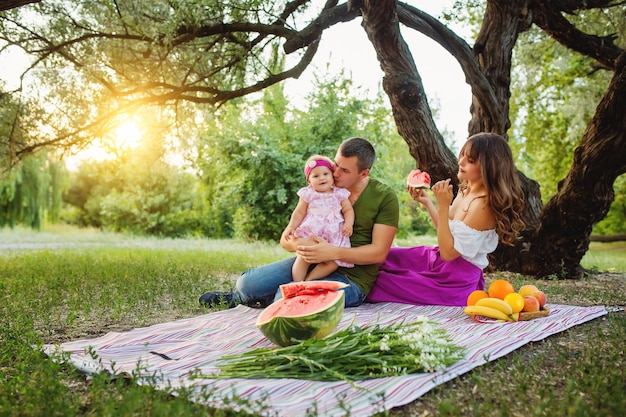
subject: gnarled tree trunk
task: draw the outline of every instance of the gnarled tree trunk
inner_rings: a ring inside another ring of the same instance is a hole
[[[585,133],[579,147],[575,150],[573,165],[567,176],[559,184],[558,193],[545,205],[540,218],[540,224],[529,240],[528,254],[518,268],[522,272],[545,275],[561,272],[570,276],[580,275],[582,271],[579,265],[589,246],[592,226],[605,217],[614,198],[613,184],[618,176],[626,173],[626,53],[622,53],[617,62],[616,72]]]
[[[400,32],[395,0],[374,1],[368,0],[360,4],[364,28],[375,49],[384,74],[383,87],[391,102],[394,117],[399,133],[409,145],[409,151],[416,161],[419,168],[429,172],[433,179],[447,178],[457,171],[456,157],[447,147],[433,120],[423,85],[410,51]]]
[[[363,18],[363,26],[375,49],[384,74],[383,87],[389,97],[399,133],[405,140],[419,167],[430,172],[434,180],[451,177],[456,178],[456,158],[447,148],[433,121],[421,80],[409,50],[400,33],[398,23],[398,9],[403,23],[417,28],[439,42],[458,59],[472,88],[472,119],[469,125],[469,135],[484,131],[496,132],[506,137],[510,126],[509,113],[510,83],[512,51],[520,33],[528,29],[533,21],[533,11],[526,0],[507,1],[488,1],[483,25],[474,47],[472,56],[468,56],[463,42],[445,34],[446,28],[437,25],[424,14],[404,4],[397,6],[395,1],[386,0],[381,2],[351,2],[352,6],[360,8]],[[578,149],[572,170],[562,183],[558,194],[543,208],[538,183],[519,173],[525,191],[526,207],[524,214],[528,229],[514,247],[501,246],[490,257],[490,269],[512,271],[539,276],[554,275],[571,278],[581,275],[580,261],[587,250],[593,225],[605,217],[613,198],[612,186],[617,176],[624,172],[624,120],[625,96],[621,67],[610,87]],[[607,173],[607,165],[616,168]]]

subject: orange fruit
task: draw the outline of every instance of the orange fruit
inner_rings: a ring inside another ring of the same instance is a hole
[[[476,302],[480,299],[489,297],[489,295],[486,291],[482,290],[476,290],[471,293],[468,296],[466,305],[468,306],[472,306],[476,304]]]
[[[490,284],[487,291],[490,297],[498,298],[503,300],[505,296],[511,293],[516,292],[512,284],[506,280],[502,279],[497,279]]]
[[[511,294],[507,294],[504,298],[504,301],[512,307],[513,313],[517,313],[522,311],[524,307],[525,303],[524,298],[521,294],[517,293],[509,293]]]

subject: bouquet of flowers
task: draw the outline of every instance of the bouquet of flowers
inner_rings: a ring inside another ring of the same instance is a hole
[[[465,349],[452,343],[446,332],[426,317],[419,317],[416,321],[383,327],[378,325],[359,327],[353,324],[346,329],[334,333],[322,339],[310,339],[291,346],[272,348],[262,348],[239,354],[222,356],[219,366],[221,372],[212,377],[219,378],[292,378],[330,381],[343,380],[348,382],[352,381],[425,372],[431,372],[446,368],[463,357]]]

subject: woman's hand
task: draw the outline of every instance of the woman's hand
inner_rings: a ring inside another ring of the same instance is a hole
[[[417,188],[409,186],[407,186],[409,193],[413,199],[414,201],[418,202],[423,205],[427,205],[427,203],[431,201],[430,198],[427,193],[425,188]]]
[[[431,188],[437,201],[437,203],[440,208],[445,207],[449,207],[452,202],[453,198],[453,187],[450,183],[452,179],[447,179],[436,182]]]

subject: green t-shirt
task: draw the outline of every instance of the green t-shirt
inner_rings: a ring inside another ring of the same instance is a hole
[[[370,177],[369,183],[354,204],[355,220],[351,242],[351,247],[357,247],[371,243],[374,224],[380,224],[398,227],[399,219],[399,205],[396,193],[387,185]],[[344,274],[358,285],[367,296],[377,277],[379,264],[368,264],[366,265],[356,265],[351,268],[340,267],[337,271]]]

